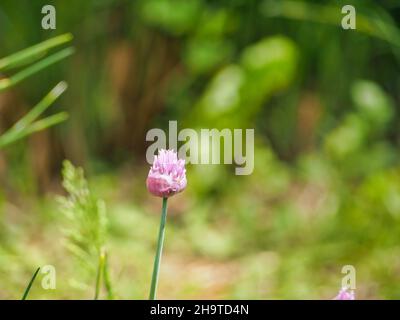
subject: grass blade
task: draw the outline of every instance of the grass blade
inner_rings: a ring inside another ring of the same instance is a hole
[[[73,38],[72,34],[68,33],[50,39],[25,49],[1,59],[0,60],[0,71],[8,70],[14,68],[22,66],[32,62],[46,54],[48,50],[61,45],[68,42],[72,40]]]
[[[67,84],[64,82],[60,82],[35,106],[21,119],[0,137],[0,149],[5,146],[18,140],[32,133],[42,130],[51,126],[59,123],[67,119],[68,115],[64,112],[59,113],[41,120],[31,123],[34,121],[57,100],[60,95],[67,89]]]
[[[61,112],[54,115],[49,116],[43,119],[39,120],[35,122],[27,128],[23,137],[43,130],[63,122],[68,119],[68,113],[64,112]]]
[[[343,17],[340,6],[336,5],[316,4],[303,1],[283,0],[279,1],[265,0],[261,8],[262,13],[268,17],[283,17],[296,20],[317,22],[318,23],[336,25],[340,27],[340,24]],[[400,31],[392,21],[382,15],[378,17],[365,13],[357,12],[357,26],[356,31],[364,33],[368,35],[388,42],[396,47],[400,47]]]
[[[38,267],[32,277],[27,287],[28,288],[26,288],[21,300],[26,300],[27,297],[34,282],[40,270],[40,267]]]
[[[62,93],[66,90],[68,86],[66,82],[62,81],[55,86],[39,103],[35,106],[22,118],[13,126],[15,130],[19,130],[25,127],[34,121],[58,99]]]
[[[101,249],[99,256],[99,260],[97,274],[95,287],[95,291],[94,300],[98,300],[100,292],[101,287],[102,277],[104,275],[104,271],[106,256],[104,251],[102,250]]]
[[[43,130],[63,122],[68,119],[68,114],[65,112],[61,112],[56,114],[35,122],[29,126],[25,129],[20,131],[14,131],[0,137],[0,149],[25,137],[32,134]]]
[[[103,278],[104,276],[104,282],[107,292],[107,296],[108,300],[112,300],[115,298],[113,289],[110,277],[109,271],[108,256],[107,252],[105,252],[105,260],[104,269],[104,273]]]
[[[2,79],[0,81],[0,92],[5,90],[17,84],[32,75],[63,59],[73,54],[75,50],[71,47],[62,50],[54,54],[39,61],[32,65],[13,75],[8,78]]]

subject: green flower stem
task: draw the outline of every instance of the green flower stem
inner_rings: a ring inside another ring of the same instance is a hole
[[[164,240],[167,214],[167,198],[163,198],[162,207],[162,212],[160,225],[158,239],[157,249],[154,264],[152,278],[150,293],[149,299],[152,300],[156,300],[156,294],[158,282],[160,265]]]

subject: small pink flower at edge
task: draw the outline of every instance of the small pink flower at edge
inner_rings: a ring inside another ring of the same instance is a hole
[[[160,149],[157,157],[155,156],[153,164],[149,172],[146,183],[148,191],[152,194],[159,197],[169,197],[184,190],[187,184],[185,164],[185,160],[181,159],[178,159],[177,153],[173,150],[168,150]]]
[[[355,300],[355,295],[353,290],[347,290],[349,289],[345,287],[341,289],[338,294],[333,300]]]

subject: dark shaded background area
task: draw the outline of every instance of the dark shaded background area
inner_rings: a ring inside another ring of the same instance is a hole
[[[55,247],[54,239],[59,237],[59,218],[52,194],[60,192],[60,173],[62,160],[67,159],[84,167],[96,192],[107,201],[111,223],[110,232],[111,259],[116,286],[122,298],[146,296],[158,217],[158,202],[146,195],[144,183],[148,168],[145,161],[146,133],[152,127],[168,128],[168,120],[177,120],[179,128],[256,128],[255,172],[249,177],[234,177],[232,168],[225,166],[189,166],[189,189],[171,202],[171,222],[161,296],[179,298],[331,298],[340,286],[342,265],[349,264],[356,266],[358,291],[361,298],[399,298],[400,249],[398,240],[400,211],[399,122],[400,85],[400,4],[396,1],[276,1],[234,0],[230,1],[180,0],[14,1],[2,0],[0,4],[0,57],[60,34],[71,31],[77,53],[0,96],[0,130],[4,131],[60,80],[66,80],[70,87],[54,107],[71,114],[67,122],[22,141],[0,154],[1,205],[4,228],[2,232],[5,245],[0,254],[0,280],[12,269],[16,272],[5,281],[11,295],[17,286],[21,286],[33,263],[54,263],[59,268],[62,288],[55,293],[37,289],[37,297],[67,298],[87,296],[88,287],[67,277],[84,278],[61,249]],[[57,28],[54,32],[41,29],[41,7],[52,3],[57,9]],[[357,30],[342,30],[341,6],[352,3],[357,9]],[[21,252],[32,252],[22,258]]]

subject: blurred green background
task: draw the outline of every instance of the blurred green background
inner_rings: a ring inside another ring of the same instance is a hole
[[[159,220],[161,200],[146,193],[145,181],[149,167],[145,160],[147,130],[155,127],[168,129],[168,120],[178,120],[178,128],[255,128],[255,167],[252,176],[235,176],[232,166],[188,165],[188,189],[170,200],[165,248],[160,277],[159,298],[182,299],[331,299],[341,287],[341,267],[349,264],[357,268],[357,299],[400,299],[400,162],[399,147],[400,59],[400,3],[396,0],[369,1],[143,0],[50,1],[44,0],[0,0],[0,58],[57,35],[71,31],[76,53],[0,95],[0,132],[4,131],[62,79],[70,86],[53,108],[69,112],[69,121],[5,148],[0,155],[0,298],[19,299],[36,266],[53,265],[57,272],[57,290],[44,290],[37,281],[30,294],[30,299],[92,299],[95,276],[68,248],[64,230],[69,225],[55,197],[64,194],[60,181],[64,158],[84,168],[92,193],[105,201],[109,218],[107,244],[111,279],[116,296],[122,299],[145,299],[148,295]],[[357,14],[357,30],[343,30],[341,7],[346,4],[354,4]],[[46,4],[54,4],[57,14],[57,30],[43,30],[41,9]]]

